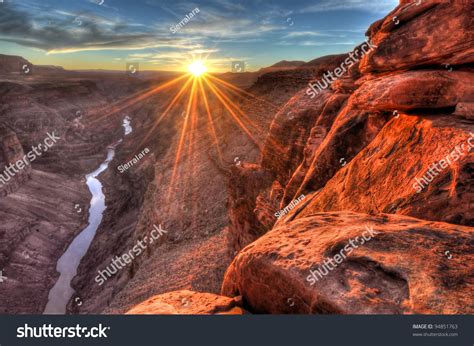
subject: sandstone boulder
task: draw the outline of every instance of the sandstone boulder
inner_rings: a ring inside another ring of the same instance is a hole
[[[127,314],[137,315],[142,314],[167,315],[170,314],[193,315],[230,314],[239,315],[245,313],[243,309],[239,306],[241,301],[237,298],[230,298],[208,293],[203,293],[186,290],[170,292],[155,296],[137,305],[127,312]]]
[[[221,293],[230,297],[242,295],[245,308],[252,312],[277,314],[286,313],[309,314],[321,313],[344,314],[457,314],[473,313],[474,266],[472,250],[474,245],[474,228],[458,226],[440,222],[431,222],[404,216],[383,214],[377,217],[351,212],[329,212],[312,214],[277,227],[241,251],[226,272]],[[324,261],[332,258],[332,265],[325,266]],[[315,272],[316,281],[310,271]]]
[[[367,110],[405,111],[415,109],[430,109],[454,107],[460,102],[474,99],[474,78],[473,73],[457,71],[428,70],[424,71],[413,71],[392,75],[390,75],[367,81],[361,85],[361,87],[354,92],[349,101],[354,107]]]
[[[393,71],[405,69],[412,69],[416,67],[437,65],[444,68],[471,63],[474,61],[474,51],[472,25],[472,20],[474,13],[474,6],[472,2],[466,1],[440,1],[429,0],[419,2],[411,1],[403,3],[385,17],[383,21],[374,23],[370,28],[368,32],[377,48],[363,57],[359,67],[363,73]]]

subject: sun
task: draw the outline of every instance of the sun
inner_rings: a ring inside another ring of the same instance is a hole
[[[198,77],[200,76],[208,70],[201,60],[198,60],[193,62],[188,66],[188,69],[194,76]]]

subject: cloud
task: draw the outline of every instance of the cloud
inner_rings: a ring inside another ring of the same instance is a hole
[[[327,47],[343,45],[354,46],[358,45],[360,42],[359,43],[355,41],[333,41],[331,42],[325,41],[303,40],[305,41],[293,42],[285,41],[281,41],[277,43],[278,45],[287,46],[308,46],[323,47],[327,46]]]
[[[219,49],[197,49],[184,53],[176,51],[144,53],[134,53],[129,55],[126,60],[129,61],[140,61],[140,63],[144,63],[166,68],[183,69],[193,61],[198,60],[203,60],[207,66],[213,70],[227,67],[230,68],[232,61],[239,60],[251,60],[247,57],[211,57],[211,53],[217,53]]]
[[[125,23],[117,20],[111,20],[85,12],[75,14],[67,11],[47,11],[48,15],[35,16],[29,12],[20,10],[9,3],[4,3],[0,16],[0,40],[19,44],[28,47],[41,49],[51,54],[58,53],[66,53],[83,51],[106,50],[123,50],[142,49],[154,47],[169,47],[181,49],[192,49],[200,47],[188,39],[172,37],[168,34],[149,31],[138,30],[137,26],[131,27]]]
[[[218,6],[219,6],[228,11],[242,11],[242,12],[246,10],[245,6],[244,6],[241,4],[236,3],[235,1],[227,0],[214,0],[213,3]]]
[[[331,0],[323,0],[316,4],[301,9],[296,13],[308,13],[321,12],[343,10],[360,10],[378,14],[386,14],[394,8],[399,4],[399,0],[380,0],[376,1],[370,0],[341,0],[337,1]]]
[[[302,41],[304,42],[300,42],[299,45],[304,46],[326,46],[345,45],[354,46],[358,44],[360,44],[354,41],[346,41],[328,42],[308,41]]]
[[[313,37],[329,37],[338,36],[338,35],[327,33],[315,31],[294,31],[290,33],[289,33],[282,37],[285,39],[288,38]]]
[[[287,28],[282,25],[275,25],[264,22],[261,18],[256,15],[252,16],[248,15],[243,16],[229,15],[228,10],[225,14],[214,8],[207,8],[200,11],[198,15],[179,32],[185,35],[203,36],[214,41],[217,40],[229,40],[229,39],[245,41],[246,40],[254,40],[269,33]]]
[[[151,48],[172,48],[178,50],[189,50],[201,48],[204,42],[217,44],[226,42],[241,43],[260,42],[265,34],[284,29],[285,27],[263,22],[258,15],[235,16],[235,11],[244,11],[245,8],[226,0],[214,0],[216,7],[208,7],[200,12],[176,34],[172,34],[169,29],[172,25],[176,25],[182,18],[177,18],[175,22],[161,20],[155,24],[147,25],[140,23],[129,23],[121,20],[116,16],[108,18],[87,11],[75,12],[70,10],[53,8],[38,4],[20,7],[11,3],[5,3],[0,14],[0,40],[42,50],[49,54],[70,53],[84,51],[115,50],[141,50]],[[195,8],[194,4],[179,3],[189,10]]]

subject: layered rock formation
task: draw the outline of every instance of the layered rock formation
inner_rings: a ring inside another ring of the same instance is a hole
[[[474,242],[473,227],[474,137],[472,111],[474,72],[473,67],[472,4],[461,2],[424,1],[420,4],[406,1],[402,3],[385,18],[373,24],[366,33],[375,47],[345,75],[312,100],[302,91],[294,96],[274,118],[260,162],[235,170],[230,185],[231,244],[234,250],[242,249],[227,271],[222,290],[224,296],[242,295],[248,311],[263,313],[473,313],[474,302],[470,294],[473,288],[471,256]],[[360,235],[367,223],[379,226],[381,234],[352,253],[335,270],[312,286],[306,279],[311,268],[339,251],[350,238]],[[291,204],[282,215],[274,213]],[[296,205],[291,203],[302,196],[304,200]],[[403,217],[395,214],[409,215],[418,219]]]
[[[472,160],[468,140],[473,127],[470,118],[471,103],[474,98],[472,63],[474,59],[471,31],[469,25],[473,12],[472,4],[430,1],[418,6],[410,2],[403,3],[385,18],[371,26],[367,33],[376,48],[368,52],[358,64],[352,66],[349,72],[312,100],[302,91],[294,96],[274,118],[259,164],[235,173],[242,178],[232,178],[242,184],[231,184],[230,188],[236,198],[230,201],[230,215],[234,215],[230,229],[236,250],[257,238],[249,233],[260,235],[271,228],[272,223],[259,221],[264,213],[267,220],[273,218],[270,211],[276,205],[282,209],[301,195],[312,195],[311,202],[301,214],[318,211],[351,210],[375,214],[383,212],[400,213],[423,218],[467,225],[474,224],[468,201],[472,199]],[[448,168],[438,169],[434,181],[418,191],[417,179],[457,148],[459,153],[457,160],[452,159]],[[237,205],[233,207],[241,196],[249,196],[244,211]],[[258,176],[268,177],[255,184],[245,182]],[[280,186],[283,191],[283,198],[273,191],[275,186]],[[455,28],[456,33],[449,40],[445,36]],[[438,41],[448,44],[444,49],[439,49]]]
[[[12,169],[8,169],[11,165],[15,165],[19,161],[25,162],[24,161],[25,154],[20,142],[14,131],[5,127],[0,127],[0,175],[0,196],[5,196],[15,191],[25,182],[30,178],[31,170],[31,166],[24,164],[24,168],[15,173]]]
[[[56,281],[58,276],[56,269],[57,261],[77,233],[87,225],[87,211],[82,209],[89,203],[90,196],[85,185],[79,180],[61,174],[44,172],[39,170],[33,169],[29,180],[22,183],[15,191],[0,199],[0,267],[7,279],[0,286],[0,312],[6,314],[30,313],[41,314],[47,301],[49,291]]]

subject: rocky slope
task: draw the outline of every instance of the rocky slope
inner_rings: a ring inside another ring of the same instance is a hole
[[[104,229],[97,239],[103,238],[103,243],[97,243],[84,262],[84,274],[82,281],[87,284],[82,288],[77,286],[85,301],[79,312],[86,313],[101,311],[108,313],[123,313],[150,296],[183,289],[218,293],[226,269],[232,258],[228,250],[227,226],[228,222],[226,203],[228,197],[226,188],[230,170],[248,160],[256,160],[275,107],[263,99],[257,99],[241,93],[226,92],[228,98],[236,103],[249,120],[240,115],[243,123],[253,136],[249,137],[210,88],[204,87],[212,110],[212,117],[215,128],[215,139],[201,96],[196,100],[196,119],[188,122],[180,157],[176,160],[181,134],[187,120],[182,109],[186,109],[189,95],[185,95],[178,105],[144,145],[153,147],[155,159],[152,183],[147,186],[137,225],[126,234],[119,230],[121,240],[111,252],[104,252],[103,248],[109,241],[110,231]],[[153,226],[161,224],[168,233],[151,246],[127,268],[116,275],[100,287],[93,281],[97,273],[108,265],[113,255],[120,255],[130,250],[137,241],[149,233]],[[158,118],[166,107],[166,102],[156,111],[156,101],[152,99],[144,109],[149,108],[150,116],[136,114],[134,124]],[[151,125],[144,123],[143,132],[137,131],[136,138],[142,138]],[[272,102],[285,103],[287,98],[273,98]],[[176,90],[172,90],[170,99]]]

